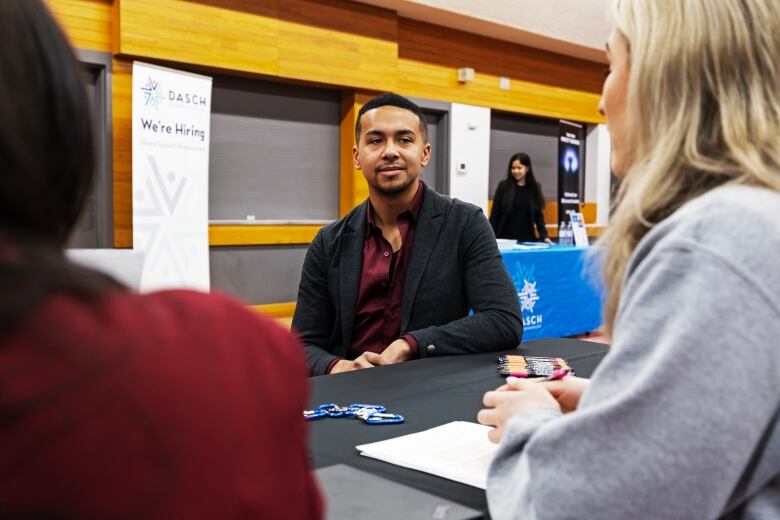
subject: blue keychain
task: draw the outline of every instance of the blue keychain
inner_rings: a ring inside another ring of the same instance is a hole
[[[370,404],[354,403],[348,406],[348,411],[344,414],[348,416],[353,416],[361,414],[364,414],[369,411],[374,412],[382,412],[386,411],[386,407],[380,405]]]
[[[326,413],[330,417],[340,417],[346,415],[350,408],[345,407],[341,407],[334,403],[325,403],[317,407],[317,409]]]
[[[370,424],[374,425],[379,424],[392,424],[403,423],[405,419],[402,415],[397,414],[381,413],[372,413],[363,419],[366,424]]]
[[[328,415],[324,410],[304,410],[303,415],[304,419],[309,420],[315,420],[320,419]]]
[[[315,410],[307,410],[303,411],[304,418],[309,421],[321,419],[325,417],[354,417],[359,419],[368,424],[374,425],[383,424],[392,424],[403,423],[405,419],[402,415],[397,414],[385,413],[386,407],[382,405],[359,403],[353,403],[346,407],[342,407],[334,403],[326,403],[319,405]]]

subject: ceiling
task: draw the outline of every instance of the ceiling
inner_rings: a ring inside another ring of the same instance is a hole
[[[606,63],[604,44],[612,28],[610,9],[611,0],[379,0],[355,0],[362,3],[381,7],[395,11],[401,16],[546,50],[588,60]]]

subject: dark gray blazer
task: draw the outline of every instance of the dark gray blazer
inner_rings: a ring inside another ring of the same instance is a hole
[[[404,288],[400,336],[409,333],[418,341],[420,357],[505,350],[517,346],[521,340],[523,329],[516,290],[505,268],[490,224],[478,207],[437,193],[426,186]],[[302,338],[311,375],[322,375],[335,357],[347,358],[352,339],[366,222],[367,201],[355,208],[342,219],[321,229],[310,246],[305,259],[292,326]],[[475,313],[469,317],[469,308]]]

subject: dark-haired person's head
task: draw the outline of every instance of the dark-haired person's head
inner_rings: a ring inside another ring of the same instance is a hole
[[[520,152],[512,155],[508,162],[506,178],[507,186],[503,203],[507,211],[511,210],[514,200],[517,186],[527,186],[531,191],[534,200],[541,209],[544,209],[545,203],[541,187],[535,178],[531,158],[527,153]]]
[[[93,155],[91,117],[81,73],[72,51],[63,33],[40,0],[2,0],[0,4],[0,231],[7,235],[24,235],[27,239],[63,245],[75,224],[89,187],[93,173]]]
[[[416,190],[419,183],[419,171],[430,161],[431,147],[428,141],[427,127],[424,115],[418,106],[404,97],[391,93],[384,93],[369,100],[359,111],[355,128],[356,145],[353,149],[353,159],[355,167],[361,170],[369,186],[369,195],[394,197]]]
[[[97,295],[109,288],[119,288],[118,284],[103,275],[70,264],[63,258],[62,249],[76,222],[91,184],[94,160],[90,110],[79,66],[65,36],[41,0],[0,0],[0,332],[6,331],[53,293],[65,291],[70,294]]]
[[[520,152],[512,155],[508,163],[506,179],[511,182],[515,182],[520,185],[525,185],[528,179],[535,182],[533,174],[533,169],[530,156],[528,154]]]

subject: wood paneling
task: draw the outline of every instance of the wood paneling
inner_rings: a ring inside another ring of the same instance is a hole
[[[132,224],[132,72],[132,64],[129,60],[114,58],[113,63],[112,102],[113,120],[113,153],[114,233],[114,247],[133,247]]]
[[[309,244],[322,226],[317,225],[217,225],[211,224],[209,228],[209,246],[259,245],[300,244]]]
[[[46,3],[65,31],[74,47],[94,51],[110,52],[112,47],[111,39],[112,29],[112,0],[46,0]]]
[[[593,224],[596,222],[597,208],[597,204],[593,202],[580,203],[580,211],[583,215],[584,220],[586,224]],[[558,223],[558,205],[556,201],[547,201],[545,205],[544,213],[545,223]]]
[[[340,132],[340,149],[339,153],[340,161],[339,215],[344,216],[353,208],[368,197],[368,186],[361,171],[353,166],[352,149],[355,143],[355,126],[359,109],[375,94],[351,90],[342,92]]]
[[[399,58],[438,65],[455,70],[461,67],[472,67],[478,74],[483,73],[493,76],[507,76],[517,80],[571,90],[577,90],[597,94],[601,93],[604,65],[533,48],[405,18],[399,18],[398,27]]]
[[[346,86],[390,90],[395,90],[398,47],[396,42],[397,18],[393,12],[367,6],[356,9],[355,4],[342,0],[318,2],[312,0],[258,1],[254,5],[238,0],[191,2],[180,0],[116,0],[119,36],[114,51],[123,55],[171,61],[242,72]],[[365,35],[351,29],[366,24],[376,26],[386,39]]]
[[[580,211],[583,215],[584,221],[587,224],[592,224],[596,222],[597,216],[597,203],[589,202],[580,204]]]
[[[280,303],[256,305],[249,306],[255,310],[276,318],[291,318],[295,312],[296,302],[284,302]]]
[[[118,31],[116,52],[128,55],[319,83],[376,90],[395,90],[403,94],[488,107],[513,112],[598,123],[604,122],[597,109],[603,65],[399,17],[393,12],[340,0],[319,1],[303,0],[270,1],[204,0],[187,2],[180,0],[117,0]],[[467,84],[457,83],[457,67],[472,66],[477,72],[475,80]],[[511,90],[499,89],[500,76],[511,78]]]
[[[404,18],[399,18],[399,92],[409,95],[474,105],[512,112],[593,123],[604,123],[604,118],[597,112],[603,78],[603,65],[532,48]],[[475,79],[467,83],[458,83],[457,68],[470,67],[475,69]],[[510,90],[500,89],[501,76],[510,78]]]
[[[474,80],[464,84],[457,82],[457,69],[450,67],[406,59],[400,59],[398,64],[399,76],[399,90],[402,94],[484,107],[511,112],[592,123],[604,123],[604,118],[598,112],[599,94],[561,88],[515,80],[511,80],[511,90],[503,90],[499,88],[500,76],[476,72]]]

